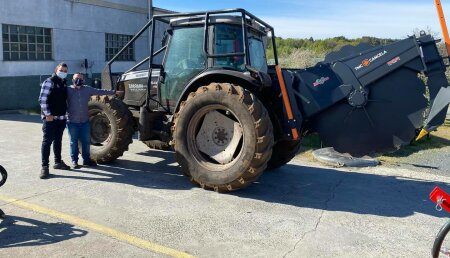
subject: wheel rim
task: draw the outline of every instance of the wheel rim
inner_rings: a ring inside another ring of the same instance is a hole
[[[190,121],[187,130],[188,136],[188,148],[197,162],[209,170],[216,171],[222,171],[234,165],[242,154],[245,138],[241,123],[235,114],[227,108],[221,105],[209,105],[202,108],[195,113]]]
[[[94,109],[95,110],[90,110],[89,114],[90,118],[91,134],[91,145],[100,147],[103,146],[107,145],[110,141],[111,137],[111,124],[110,120],[106,114],[100,110]]]

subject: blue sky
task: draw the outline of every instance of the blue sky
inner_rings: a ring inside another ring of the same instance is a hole
[[[199,11],[230,8],[244,8],[274,26],[276,35],[286,38],[290,37],[295,38],[325,38],[339,36],[345,36],[349,38],[354,38],[364,36],[371,36],[400,39],[412,34],[414,29],[428,29],[441,35],[440,28],[433,0],[321,0],[232,0],[153,0],[154,6],[166,9],[183,12],[190,11]],[[441,0],[448,20],[450,23],[450,0]]]

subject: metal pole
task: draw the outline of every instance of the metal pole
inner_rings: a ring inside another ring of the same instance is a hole
[[[152,0],[148,0],[148,19],[149,21],[152,20],[153,16],[153,5]],[[150,53],[151,44],[150,42],[151,32],[149,28],[148,32],[149,46],[149,55],[150,57],[152,53]]]

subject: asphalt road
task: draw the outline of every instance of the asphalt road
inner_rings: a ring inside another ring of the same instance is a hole
[[[38,180],[40,165],[40,144],[42,135],[39,117],[22,115],[0,115],[0,162],[9,172],[8,182],[0,190],[0,208],[9,215],[0,224],[0,257],[187,257],[191,256],[200,257],[429,257],[434,236],[450,214],[436,212],[427,195],[437,184],[450,191],[450,179],[443,169],[440,173],[429,173],[425,170],[384,167],[357,169],[337,169],[322,167],[299,158],[278,170],[266,173],[255,183],[246,189],[229,194],[220,194],[199,189],[180,173],[171,152],[151,151],[142,143],[135,141],[123,157],[113,164],[75,171],[51,171],[52,177],[48,180]],[[69,162],[67,136],[65,134],[63,158]],[[450,167],[448,159],[445,167]]]

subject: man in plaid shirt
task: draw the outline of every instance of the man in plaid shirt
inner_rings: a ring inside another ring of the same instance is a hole
[[[48,178],[49,174],[49,164],[50,148],[53,142],[53,147],[55,162],[54,169],[59,169],[68,170],[71,168],[65,164],[61,157],[62,141],[63,132],[66,126],[67,98],[67,87],[66,80],[68,69],[67,65],[65,63],[61,63],[56,67],[53,75],[42,83],[39,99],[39,101],[41,108],[41,114],[43,121],[43,140],[41,148],[42,158],[42,167],[40,177],[42,179]]]

